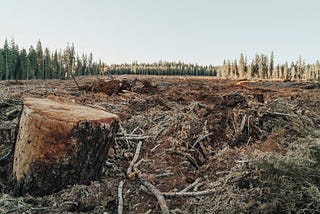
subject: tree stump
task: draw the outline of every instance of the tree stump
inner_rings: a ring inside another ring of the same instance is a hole
[[[114,140],[115,135],[118,129],[118,116],[104,111],[89,107],[70,103],[45,99],[27,98],[25,101],[19,124],[19,131],[16,142],[14,155],[13,170],[14,194],[21,195],[27,193],[40,196],[56,192],[68,185],[77,184],[89,184],[90,181],[98,179],[102,175],[104,165],[107,158],[108,149]]]

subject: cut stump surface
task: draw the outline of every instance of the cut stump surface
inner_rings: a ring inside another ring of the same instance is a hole
[[[13,170],[13,179],[15,182],[15,193],[19,195],[27,193],[38,195],[43,195],[58,191],[67,185],[79,183],[86,184],[93,180],[98,179],[102,174],[104,164],[107,158],[107,152],[114,139],[115,134],[118,128],[118,116],[104,111],[89,107],[71,103],[67,103],[47,99],[27,98],[25,100],[23,109],[20,120],[19,131],[15,147]]]

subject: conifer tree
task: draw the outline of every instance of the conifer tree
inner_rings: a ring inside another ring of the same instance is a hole
[[[274,66],[274,53],[272,50],[270,57],[270,62],[268,71],[268,75],[269,79],[274,78],[273,74]],[[278,72],[276,76],[278,76],[277,78],[279,77],[279,73]],[[279,69],[278,70],[279,72]]]
[[[246,76],[246,63],[243,53],[241,53],[239,61],[239,78],[245,78]]]
[[[3,80],[5,77],[5,65],[4,54],[2,49],[0,49],[0,80]]]

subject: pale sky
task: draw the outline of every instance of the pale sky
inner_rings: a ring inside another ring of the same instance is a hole
[[[130,63],[136,60],[140,62],[152,62],[161,60],[172,61],[181,61],[202,64],[222,64],[223,59],[237,59],[242,51],[250,59],[257,53],[264,53],[268,55],[274,50],[276,62],[296,61],[300,54],[308,63],[320,58],[320,0],[172,0],[0,0],[0,46],[3,46],[4,39],[13,37],[20,48],[28,48],[40,39],[44,47],[48,47],[52,50],[64,48],[68,42],[73,43],[79,52],[92,53],[96,60],[100,58],[109,64],[126,62]]]

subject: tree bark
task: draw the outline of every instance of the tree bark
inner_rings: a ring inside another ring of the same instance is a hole
[[[96,180],[101,176],[109,147],[113,143],[115,135],[118,129],[118,116],[90,107],[69,103],[44,99],[26,98],[20,120],[19,131],[15,147],[13,167],[14,194],[21,195],[28,193],[35,195],[44,195],[59,191],[67,185],[78,184],[89,184],[91,180]]]

